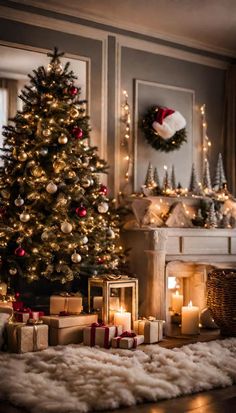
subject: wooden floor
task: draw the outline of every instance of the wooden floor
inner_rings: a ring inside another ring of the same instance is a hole
[[[114,413],[236,413],[236,385],[235,385],[222,389],[214,389],[214,390],[168,400],[160,401],[156,403],[147,403],[128,408],[123,408],[111,411]],[[222,338],[220,335],[218,330],[201,330],[201,335],[189,337],[180,335],[179,326],[175,326],[167,326],[166,332],[167,336],[159,345],[166,348],[170,348],[179,347],[183,345],[193,343],[199,341],[204,342]],[[12,405],[9,402],[0,402],[0,413],[30,413],[25,410]]]

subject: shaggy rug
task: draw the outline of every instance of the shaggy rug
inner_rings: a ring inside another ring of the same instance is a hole
[[[8,400],[15,405],[21,406],[34,413],[74,413],[117,408],[123,406],[129,406],[146,401],[156,401],[175,397],[218,387],[226,387],[236,382],[236,338],[231,338],[204,343],[197,343],[170,350],[154,345],[146,346],[144,350],[106,350],[78,345],[51,347],[44,351],[35,353],[27,353],[23,355],[0,353],[0,400]]]

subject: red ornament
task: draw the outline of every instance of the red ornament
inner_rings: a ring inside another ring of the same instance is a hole
[[[104,259],[101,257],[100,256],[97,260],[98,264],[103,264],[104,263]]]
[[[74,86],[71,86],[68,91],[71,96],[73,96],[77,95],[78,91],[78,88]]]
[[[77,207],[75,213],[76,211],[76,214],[80,217],[85,217],[87,214],[87,209],[85,207],[81,206],[79,207]]]
[[[18,299],[20,297],[20,293],[18,292],[15,293],[15,298]]]
[[[78,127],[74,127],[72,130],[72,132],[75,138],[78,139],[82,139],[83,135],[83,131],[82,129]]]
[[[15,255],[19,256],[17,257],[23,257],[25,255],[25,251],[22,247],[18,246],[20,247],[17,247],[15,251]]]
[[[107,195],[108,190],[106,186],[102,184],[101,185],[99,191],[101,194],[106,195]]]

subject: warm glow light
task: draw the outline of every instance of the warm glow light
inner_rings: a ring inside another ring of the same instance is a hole
[[[191,299],[188,305],[188,308],[192,308],[192,302]]]
[[[165,164],[164,166],[164,170],[167,170],[168,168]]]
[[[176,288],[176,277],[172,276],[171,276],[169,277],[168,278],[168,289],[172,289]]]

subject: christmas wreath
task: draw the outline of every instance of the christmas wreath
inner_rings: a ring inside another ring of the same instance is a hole
[[[146,114],[142,122],[142,128],[144,132],[146,138],[149,144],[154,148],[161,151],[166,152],[172,151],[180,148],[183,143],[187,141],[186,132],[185,125],[186,127],[186,121],[184,117],[177,111],[168,108],[153,106]]]

